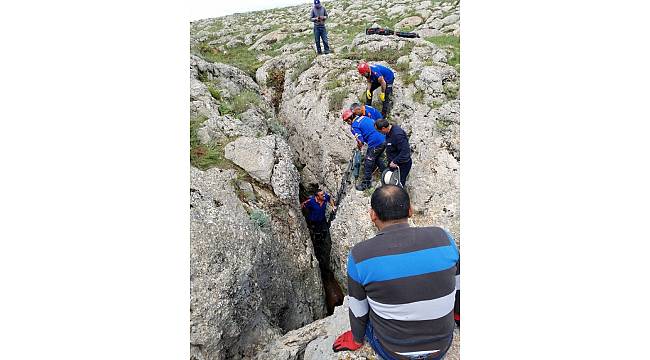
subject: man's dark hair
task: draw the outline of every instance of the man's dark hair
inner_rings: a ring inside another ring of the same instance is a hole
[[[394,185],[384,185],[374,191],[371,198],[371,207],[377,215],[381,221],[397,220],[407,218],[408,216],[410,204],[410,198],[407,192],[401,187]]]
[[[355,102],[356,103],[354,103],[350,106],[350,110],[352,110],[356,108],[360,107],[360,104]]]
[[[390,125],[388,121],[387,120],[382,118],[383,119],[380,119],[376,120],[375,125],[376,129],[379,130],[385,128],[386,128]]]
[[[318,188],[314,194],[316,195],[322,191],[324,191],[322,189]]]

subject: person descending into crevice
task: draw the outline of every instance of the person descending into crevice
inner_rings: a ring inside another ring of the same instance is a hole
[[[356,103],[353,103],[350,108],[356,116],[365,116],[370,118],[375,122],[383,117],[380,111],[369,105]]]
[[[385,185],[376,190],[371,197],[370,219],[380,231],[374,237],[356,244],[349,253],[347,267],[349,302],[349,319],[351,329],[338,336],[333,345],[333,351],[358,350],[366,340],[382,360],[418,359],[435,360],[443,359],[452,342],[455,316],[459,312],[460,268],[460,255],[454,239],[449,232],[439,227],[411,227],[407,220],[413,214],[408,193],[401,186]]]
[[[410,144],[406,133],[401,127],[395,124],[390,124],[386,119],[381,119],[375,122],[375,126],[377,130],[386,136],[386,147],[385,151],[387,159],[389,163],[388,165],[392,170],[399,167],[400,181],[401,185],[405,187],[406,185],[406,180],[412,165]]]
[[[311,20],[314,24],[314,35],[317,52],[318,56],[322,54],[320,42],[322,38],[325,54],[330,54],[330,49],[328,39],[327,31],[325,25],[325,21],[327,20],[328,16],[326,9],[321,4],[320,0],[314,0],[314,5],[311,10],[310,16]]]
[[[319,189],[311,196],[301,204],[301,208],[306,210],[307,214],[307,222],[310,232],[311,232],[316,254],[320,254],[319,263],[323,266],[329,263],[329,249],[327,249],[326,238],[328,231],[326,213],[327,203],[330,203],[333,212],[336,208],[334,201],[329,194]]]
[[[361,183],[354,187],[361,192],[371,187],[372,179],[372,174],[377,167],[381,173],[387,167],[382,156],[385,148],[385,136],[376,130],[374,125],[374,121],[368,117],[364,116],[355,116],[351,110],[347,109],[342,113],[342,119],[351,126],[351,131],[357,142],[358,149],[361,149],[364,143],[368,146],[365,156],[364,167],[364,177]]]
[[[394,72],[389,68],[378,64],[370,65],[366,62],[360,62],[357,67],[359,73],[367,79],[366,101],[366,105],[372,105],[372,94],[377,88],[381,88],[381,92],[378,96],[383,103],[381,113],[383,118],[387,118],[390,112],[392,106],[391,99],[393,90]]]

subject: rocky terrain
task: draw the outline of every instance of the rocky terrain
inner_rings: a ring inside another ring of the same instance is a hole
[[[348,327],[346,303],[327,317],[319,266],[299,204],[304,196],[318,187],[336,195],[355,146],[347,125],[340,120],[342,110],[358,99],[365,86],[355,64],[362,59],[383,64],[395,69],[394,106],[389,120],[401,125],[408,132],[413,153],[413,166],[407,186],[416,213],[411,222],[416,226],[437,225],[447,228],[460,242],[459,181],[460,159],[460,97],[459,6],[457,2],[386,0],[378,1],[324,1],[330,17],[327,23],[332,54],[315,56],[312,27],[308,19],[311,4],[191,22],[190,86],[191,236],[191,307],[190,338],[192,359],[376,359],[371,349],[335,354],[330,349],[335,336]],[[342,198],[337,215],[331,226],[332,249],[329,266],[345,292],[346,258],[351,246],[373,235],[375,230],[367,215],[371,191],[357,192],[352,184]],[[420,39],[364,34],[365,28],[373,25],[420,34]],[[459,333],[447,358],[458,359]]]

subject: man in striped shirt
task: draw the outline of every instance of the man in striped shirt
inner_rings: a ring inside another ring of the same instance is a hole
[[[338,337],[333,346],[333,351],[356,350],[362,346],[364,339],[368,341],[378,355],[385,360],[400,359],[442,359],[451,345],[454,327],[454,311],[459,285],[459,251],[452,236],[440,227],[409,227],[408,220],[412,215],[408,193],[399,186],[385,185],[376,190],[371,197],[370,218],[379,230],[376,236],[353,246],[348,259],[348,271],[349,313],[351,329]]]

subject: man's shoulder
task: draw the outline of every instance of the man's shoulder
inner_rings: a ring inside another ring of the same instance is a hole
[[[392,125],[392,129],[393,129],[395,134],[398,135],[406,135],[406,133],[403,128],[402,129],[399,125],[395,124],[396,125]]]
[[[450,240],[447,233],[443,228],[435,226],[419,227],[410,226],[384,232],[382,231],[370,238],[360,242],[353,246],[351,250],[352,254],[356,261],[362,260],[384,254],[392,253],[395,248],[393,241],[398,241],[405,236],[416,240],[421,246],[426,248],[431,247],[445,246],[450,244]]]
[[[367,116],[360,116],[359,123],[363,125],[363,126],[367,126],[372,125],[374,129],[374,121],[370,118]]]

